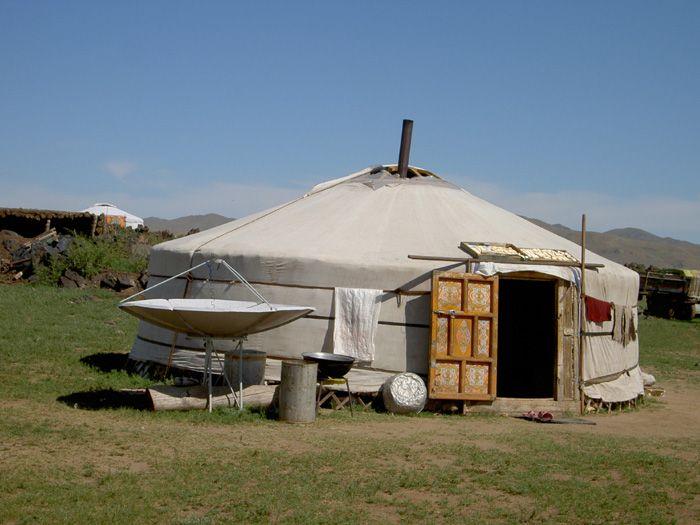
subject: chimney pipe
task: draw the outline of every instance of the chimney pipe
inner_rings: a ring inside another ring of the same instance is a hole
[[[413,122],[412,120],[404,119],[403,121],[401,141],[398,164],[398,170],[400,178],[406,178],[408,169],[412,132]]]

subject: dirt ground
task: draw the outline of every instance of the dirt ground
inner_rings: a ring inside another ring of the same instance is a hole
[[[209,438],[226,437],[227,441],[245,445],[254,443],[262,448],[303,452],[307,449],[306,445],[323,433],[331,441],[334,434],[350,437],[391,439],[393,437],[405,439],[413,435],[421,441],[430,435],[432,441],[447,443],[464,438],[465,427],[474,436],[484,436],[492,432],[507,433],[524,427],[537,428],[549,435],[566,434],[572,432],[601,436],[610,435],[618,437],[679,439],[700,437],[700,388],[679,382],[670,382],[663,385],[665,394],[637,410],[589,415],[583,418],[595,422],[595,425],[555,424],[540,424],[504,416],[466,416],[428,415],[420,417],[389,416],[379,419],[371,418],[356,422],[350,419],[333,419],[321,416],[314,425],[275,424],[275,431],[271,433],[269,425],[199,425],[196,433],[178,432],[178,441],[181,446],[190,438],[194,447],[205,436]],[[36,416],[50,417],[55,424],[82,425],[101,428],[122,426],[109,411],[57,410],[29,401],[14,401],[4,404],[5,409],[29,410]],[[142,421],[142,430],[161,423],[156,419]],[[499,446],[487,440],[481,440],[486,448]]]
[[[660,386],[666,390],[663,397],[658,398],[659,404],[640,410],[625,413],[619,417],[609,416],[604,414],[589,418],[597,423],[596,427],[580,427],[579,431],[591,431],[621,436],[646,437],[681,438],[700,438],[700,412],[697,408],[700,404],[700,388],[679,381],[667,382]]]

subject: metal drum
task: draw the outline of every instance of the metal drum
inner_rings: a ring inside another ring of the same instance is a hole
[[[316,409],[317,364],[303,361],[282,361],[281,380],[279,390],[279,416],[280,420],[292,423],[310,423],[315,421]]]
[[[225,352],[224,365],[224,373],[228,379],[231,385],[238,386],[240,379],[239,364],[242,360],[242,380],[244,388],[253,385],[258,385],[263,384],[265,375],[266,353],[261,351],[244,349],[241,361],[238,351],[229,351]]]

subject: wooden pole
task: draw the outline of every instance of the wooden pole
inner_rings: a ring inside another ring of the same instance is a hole
[[[586,287],[585,272],[586,266],[585,262],[586,252],[586,215],[583,213],[581,225],[581,277],[580,300],[580,319],[579,326],[580,330],[579,337],[579,377],[580,399],[580,412],[583,416],[585,409],[585,405],[584,401],[585,397],[583,386],[584,380],[584,337],[586,317],[585,300]]]
[[[491,262],[505,264],[538,265],[565,267],[572,267],[581,268],[581,263],[572,261],[573,262],[542,260],[512,260],[496,257],[486,257],[472,258],[443,256],[421,255],[414,255],[410,254],[406,256],[410,259],[421,260],[468,263]],[[596,270],[605,266],[599,263],[589,263],[584,266],[590,270]]]

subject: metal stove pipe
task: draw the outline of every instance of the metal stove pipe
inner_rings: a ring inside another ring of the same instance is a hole
[[[409,162],[410,151],[412,132],[413,122],[412,120],[404,119],[403,121],[402,132],[398,164],[398,173],[401,178],[407,178],[407,173]]]

